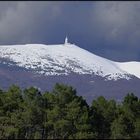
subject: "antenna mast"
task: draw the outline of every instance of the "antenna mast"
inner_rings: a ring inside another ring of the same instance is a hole
[[[68,44],[68,40],[67,35],[65,39],[65,44]]]

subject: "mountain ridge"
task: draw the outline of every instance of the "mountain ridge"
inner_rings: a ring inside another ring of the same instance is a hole
[[[34,86],[40,88],[43,92],[47,90],[52,90],[53,86],[57,83],[61,83],[73,86],[77,91],[78,95],[82,96],[91,104],[91,99],[95,98],[99,96],[103,96],[109,99],[113,99],[120,100],[129,92],[133,92],[140,97],[139,92],[140,91],[139,84],[140,86],[139,70],[140,62],[116,62],[96,55],[75,45],[76,44],[72,44],[68,43],[56,45],[33,44],[19,45],[10,45],[0,46],[0,88],[7,90],[10,85],[14,84],[18,85],[23,89],[30,86]]]
[[[67,44],[50,45],[40,44],[36,44],[14,45],[8,45],[0,46],[0,58],[3,59],[7,59],[12,62],[16,64],[17,66],[25,68],[29,70],[33,70],[35,72],[46,75],[46,76],[51,75],[67,75],[72,72],[74,72],[80,74],[93,74],[101,76],[106,78],[106,80],[116,80],[122,78],[124,78],[128,80],[131,79],[131,75],[133,75],[139,78],[140,78],[140,71],[139,73],[136,69],[136,72],[134,66],[132,70],[132,65],[134,65],[138,68],[140,68],[140,62],[116,62],[96,55],[75,45],[76,44],[65,43]]]

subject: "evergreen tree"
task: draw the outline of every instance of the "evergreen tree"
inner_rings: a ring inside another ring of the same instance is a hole
[[[91,116],[93,132],[95,131],[97,135],[97,138],[109,138],[111,134],[111,130],[110,128],[111,124],[115,118],[116,114],[115,109],[116,111],[116,102],[113,100],[108,101],[102,96],[101,96],[96,99],[98,100],[93,100],[91,108]]]
[[[61,84],[56,84],[52,93],[52,96],[49,95],[48,97],[52,99],[51,101],[52,106],[49,106],[49,107],[47,111],[47,117],[48,121],[46,123],[47,128],[49,132],[48,134],[48,138],[52,138],[55,139],[59,138],[63,139],[68,138],[75,138],[79,139],[84,138],[93,138],[94,135],[92,133],[90,124],[89,119],[88,105],[86,103],[82,98],[83,97],[78,97],[76,94],[76,90],[75,90],[71,87]]]
[[[136,139],[140,139],[140,118],[137,118],[134,124],[135,128],[133,138]]]
[[[130,138],[129,134],[127,132],[127,128],[126,121],[123,115],[120,115],[118,119],[117,117],[113,122],[111,126],[111,138],[114,139],[126,139]]]
[[[31,87],[29,88],[24,90],[24,97],[23,95],[24,101],[24,109],[22,113],[22,117],[24,124],[24,132],[25,138],[33,139],[36,138],[41,138],[42,134],[43,117],[43,110],[42,112],[43,106],[43,100],[42,96],[40,92],[37,88]]]
[[[20,121],[21,123],[20,116],[22,114],[20,114],[22,110],[21,103],[23,102],[22,95],[21,91],[19,87],[15,85],[12,85],[9,89],[5,95],[3,95],[4,99],[3,106],[3,113],[0,117],[1,131],[1,138],[18,138],[18,137],[20,130]]]
[[[140,99],[132,93],[125,96],[123,102],[116,104],[115,100],[106,100],[102,95],[96,99],[94,99],[91,106],[88,105],[84,99],[80,96],[76,96],[76,90],[69,86],[57,83],[52,91],[53,92],[45,92],[43,95],[36,87],[29,87],[22,91],[19,86],[13,85],[6,91],[0,90],[0,139],[63,139],[90,139],[94,138],[101,139],[99,138],[106,139],[110,138],[113,139],[140,139]]]

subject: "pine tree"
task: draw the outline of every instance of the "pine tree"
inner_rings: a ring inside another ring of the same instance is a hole
[[[116,111],[116,102],[113,100],[108,101],[102,96],[99,97],[95,100],[93,100],[91,108],[91,117],[92,123],[91,121],[92,125],[93,131],[95,131],[97,136],[97,138],[109,138],[111,134],[111,130],[110,128],[111,124],[115,118],[116,114],[115,109]]]

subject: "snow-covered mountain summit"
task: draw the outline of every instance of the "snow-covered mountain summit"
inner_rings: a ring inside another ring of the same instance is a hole
[[[17,66],[25,68],[34,72],[46,75],[67,75],[71,73],[86,74],[93,74],[98,75],[104,77],[108,80],[114,79],[115,80],[122,78],[127,79],[127,80],[131,78],[131,75],[133,75],[139,78],[140,78],[140,62],[129,62],[123,63],[111,61],[102,57],[100,57],[89,52],[73,44],[68,43],[68,40],[66,39],[64,44],[54,45],[33,44],[19,45],[12,45],[0,46],[0,59],[1,63],[6,63],[9,65],[17,65]]]

